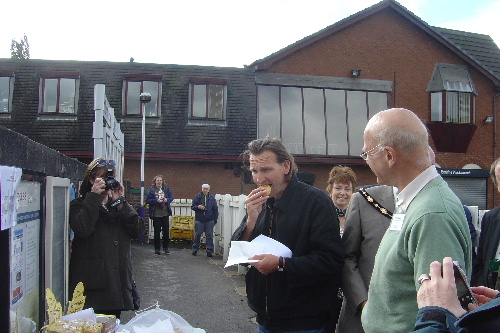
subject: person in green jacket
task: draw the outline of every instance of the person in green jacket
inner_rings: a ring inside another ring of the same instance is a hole
[[[379,184],[394,186],[398,188],[396,206],[390,225],[383,238],[377,252],[368,294],[368,300],[362,312],[362,324],[366,333],[395,333],[408,332],[413,329],[418,310],[416,297],[419,285],[416,281],[421,274],[427,272],[430,263],[449,256],[460,263],[470,278],[471,271],[471,239],[464,211],[461,202],[438,173],[432,162],[432,155],[429,148],[428,132],[422,121],[410,110],[399,108],[380,111],[370,119],[364,131],[364,146],[362,156],[377,177]]]

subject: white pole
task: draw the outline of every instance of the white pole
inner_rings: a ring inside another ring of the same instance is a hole
[[[142,141],[141,162],[141,188],[140,205],[142,206],[144,203],[144,184],[145,186],[144,177],[144,169],[145,149],[145,103],[141,103],[142,111]]]
[[[151,101],[151,94],[146,92],[142,92],[140,96],[140,100],[142,113],[142,140],[141,163],[141,192],[140,201],[141,199],[140,205],[143,206],[144,204],[144,184],[145,186],[144,177],[144,170],[145,148],[145,116],[146,108],[145,104]]]

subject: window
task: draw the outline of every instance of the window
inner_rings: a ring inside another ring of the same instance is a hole
[[[431,121],[461,124],[469,124],[474,123],[475,101],[476,92],[473,84],[466,67],[463,65],[441,64],[436,64],[435,70],[427,91],[431,93]]]
[[[14,77],[13,73],[4,73],[0,72],[0,114],[5,114],[11,112]]]
[[[363,131],[368,121],[376,112],[387,109],[388,99],[386,92],[368,91],[355,91],[339,89],[265,85],[258,85],[258,124],[259,138],[263,138],[269,135],[281,138],[292,154],[323,155],[343,155],[358,156],[363,146]]]
[[[41,82],[41,114],[68,114],[75,115],[77,110],[79,83],[79,73],[42,73]]]
[[[209,79],[204,80],[190,78],[190,118],[198,119],[219,120],[224,120],[225,117],[227,82],[225,80]]]
[[[158,117],[160,113],[161,83],[162,79],[162,75],[137,75],[134,74],[130,75],[124,75],[124,88],[125,102],[124,113],[128,116],[142,116],[142,109],[140,101],[140,93],[147,93],[151,94],[151,101],[144,104],[146,117]]]

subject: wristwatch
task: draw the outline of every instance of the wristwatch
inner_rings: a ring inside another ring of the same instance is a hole
[[[278,271],[284,271],[284,258],[280,256],[279,259]]]
[[[120,197],[116,199],[116,200],[111,203],[111,207],[113,207],[113,208],[121,204],[122,203],[126,202],[126,198],[124,196],[120,196]]]

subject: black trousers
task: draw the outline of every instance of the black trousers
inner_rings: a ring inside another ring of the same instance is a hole
[[[154,242],[155,250],[159,250],[161,248],[160,245],[160,233],[163,232],[163,239],[162,237],[163,245],[163,249],[168,249],[170,240],[169,237],[169,218],[168,216],[164,216],[162,217],[153,217],[154,237]]]

